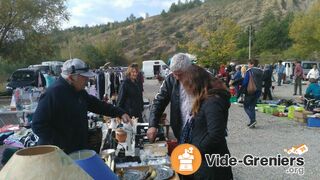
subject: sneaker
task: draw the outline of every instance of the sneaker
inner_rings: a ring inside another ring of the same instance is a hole
[[[257,123],[256,121],[253,122],[248,124],[247,126],[250,128],[254,128]]]

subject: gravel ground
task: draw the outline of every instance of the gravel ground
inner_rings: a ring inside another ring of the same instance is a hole
[[[229,135],[227,138],[228,145],[232,156],[242,159],[247,154],[251,154],[255,156],[277,156],[278,154],[289,157],[284,151],[284,149],[288,149],[295,145],[306,144],[310,150],[302,155],[305,163],[304,168],[304,175],[291,174],[287,174],[286,171],[289,167],[247,167],[243,165],[239,165],[233,168],[234,179],[244,180],[251,179],[319,179],[320,175],[320,171],[319,167],[320,161],[319,155],[320,151],[320,147],[319,140],[316,138],[320,137],[320,128],[308,128],[305,124],[290,120],[284,117],[277,117],[267,114],[257,112],[257,124],[256,128],[252,129],[247,128],[248,118],[243,109],[244,108],[236,104],[233,104],[230,109],[229,114],[229,124],[228,122]],[[275,86],[274,93],[273,91],[275,97],[288,99],[293,98],[293,85],[289,84],[287,84],[280,86]],[[145,80],[145,92],[144,96],[152,100],[160,85],[154,80]],[[305,91],[306,85],[303,85],[303,92]],[[167,107],[167,112],[169,112]]]

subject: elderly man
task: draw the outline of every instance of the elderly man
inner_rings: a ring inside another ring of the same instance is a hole
[[[160,88],[159,93],[155,97],[153,104],[151,108],[149,123],[149,128],[147,134],[148,137],[151,142],[155,139],[157,132],[157,128],[159,127],[159,123],[161,116],[169,102],[171,102],[170,113],[170,124],[173,130],[175,136],[178,140],[180,139],[181,131],[188,119],[190,115],[193,100],[191,96],[187,94],[183,86],[179,83],[179,79],[183,78],[186,69],[192,64],[191,61],[187,55],[183,53],[179,53],[174,55],[171,61],[170,66],[171,73],[166,77]]]
[[[120,108],[114,106],[106,103],[87,93],[84,89],[90,77],[94,76],[94,75],[83,61],[79,59],[70,59],[63,64],[61,76],[53,85],[49,87],[45,93],[41,97],[36,111],[33,116],[32,129],[39,137],[38,145],[49,144],[58,146],[67,153],[87,148],[88,134],[88,128],[87,111],[105,115],[122,117],[123,121],[127,122],[131,121],[130,117]]]

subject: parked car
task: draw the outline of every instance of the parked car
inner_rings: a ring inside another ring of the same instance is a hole
[[[44,61],[46,62],[42,62],[41,65],[45,66],[49,66],[50,68],[50,69],[55,76],[59,76],[61,72],[61,68],[62,68],[64,62],[60,61]]]
[[[45,79],[43,75],[39,69],[31,68],[22,68],[24,69],[19,69],[12,73],[11,77],[8,79],[8,83],[6,87],[6,91],[11,95],[14,89],[18,88],[19,87],[33,86],[37,87],[42,86],[40,87],[45,87],[46,83]],[[40,79],[41,81],[41,82],[39,81]]]

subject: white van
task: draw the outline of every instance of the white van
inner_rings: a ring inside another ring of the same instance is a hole
[[[161,74],[159,75],[164,76],[164,70],[168,68],[170,68],[163,62],[165,61],[159,60],[146,60],[148,61],[143,61],[142,68],[143,74],[144,72],[144,77],[148,79],[154,78],[157,74]]]
[[[283,61],[282,64],[285,68],[285,71],[286,77],[291,79],[293,78],[294,70],[295,66],[294,61]]]
[[[64,62],[60,61],[47,61],[40,63],[43,65],[51,66],[50,67],[54,74],[55,75],[59,76],[61,72],[61,68],[62,68]]]

